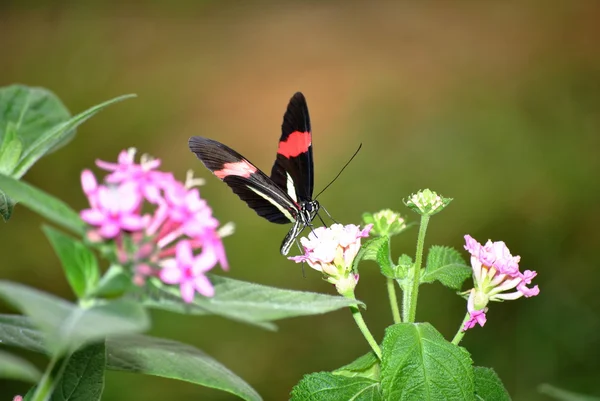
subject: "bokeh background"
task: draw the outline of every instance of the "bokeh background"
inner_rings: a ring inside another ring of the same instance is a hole
[[[235,221],[238,232],[225,240],[231,267],[230,277],[281,287],[333,293],[318,275],[284,259],[277,250],[288,227],[272,225],[260,219],[198,162],[185,146],[188,136],[204,135],[229,144],[268,172],[273,162],[283,112],[290,96],[300,89],[308,99],[313,126],[317,192],[332,179],[361,142],[363,149],[335,184],[319,199],[340,222],[359,222],[362,213],[388,207],[403,212],[412,222],[418,219],[402,205],[402,198],[426,186],[456,200],[431,221],[427,243],[462,247],[463,235],[506,241],[513,253],[522,255],[522,268],[538,271],[539,297],[491,305],[486,326],[469,331],[462,344],[470,350],[476,365],[494,367],[515,400],[544,400],[536,386],[547,382],[577,392],[600,395],[599,232],[600,172],[600,3],[593,1],[414,2],[372,1],[169,1],[4,1],[0,3],[0,84],[20,83],[52,89],[74,114],[109,98],[129,92],[140,97],[112,106],[83,125],[73,143],[39,162],[24,179],[82,209],[86,204],[79,187],[79,173],[99,158],[112,161],[120,150],[132,146],[163,159],[163,167],[182,177],[190,167],[208,180],[202,192],[222,222]],[[275,333],[213,317],[190,317],[154,312],[152,334],[193,344],[218,359],[257,389],[266,400],[284,400],[303,374],[336,368],[367,352],[367,346],[347,311],[281,321]],[[12,220],[0,228],[1,252],[0,275],[72,299],[55,255],[40,231],[41,219],[19,205]],[[108,372],[104,400],[234,400],[231,395],[181,382],[139,375]],[[417,320],[431,322],[449,339],[454,334],[465,312],[464,300],[439,285],[427,285],[421,292]],[[391,319],[381,277],[371,262],[363,264],[358,296],[368,304],[365,319],[379,339]],[[394,242],[393,254],[414,253],[415,228]],[[0,381],[0,399],[26,392],[26,384]],[[30,356],[43,367],[44,359]]]

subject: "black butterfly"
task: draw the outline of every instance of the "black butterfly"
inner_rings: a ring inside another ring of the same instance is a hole
[[[277,157],[272,169],[270,177],[234,150],[219,142],[202,137],[196,136],[189,139],[189,147],[209,170],[225,183],[259,215],[274,223],[282,224],[293,223],[292,227],[283,240],[280,251],[283,255],[287,255],[294,241],[306,226],[310,226],[320,207],[319,203],[312,199],[313,187],[313,166],[311,129],[308,109],[304,95],[298,91],[290,100],[283,120],[281,137],[279,143]]]

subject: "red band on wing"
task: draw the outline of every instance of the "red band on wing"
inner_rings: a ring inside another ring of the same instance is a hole
[[[223,179],[231,175],[240,176],[246,178],[257,171],[257,168],[249,163],[248,161],[244,160],[239,162],[225,163],[221,170],[215,170],[214,173],[218,178]]]
[[[311,144],[311,136],[310,132],[306,132],[294,131],[288,137],[286,141],[280,141],[278,149],[278,153],[287,158],[295,157],[303,153],[307,152]]]

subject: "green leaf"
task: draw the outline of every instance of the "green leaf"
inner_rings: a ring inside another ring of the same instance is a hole
[[[108,359],[107,365],[108,369],[133,372],[181,380],[229,392],[236,395],[245,400],[262,400],[256,391],[240,378],[221,364],[200,350],[191,346],[170,340],[138,335],[107,339]]]
[[[77,297],[81,299],[88,295],[91,290],[94,289],[98,281],[100,273],[96,258],[92,251],[81,242],[49,226],[45,226],[42,228],[51,243],[60,260],[70,285]]]
[[[421,275],[421,283],[430,283],[436,280],[440,281],[444,285],[453,289],[459,290],[463,283],[472,273],[472,269],[467,266],[459,252],[452,248],[443,246],[432,246],[429,251],[424,274]]]
[[[486,401],[510,401],[511,399],[508,393],[497,374],[493,369],[481,367],[474,367],[475,393],[475,400]]]
[[[47,89],[20,85],[12,85],[0,88],[0,142],[4,142],[4,138],[11,130],[16,133],[22,142],[24,149],[29,149],[41,134],[62,123],[66,122],[70,117],[70,113],[57,96]],[[53,150],[65,144],[74,134],[74,130],[70,137],[66,137],[60,142],[56,144]]]
[[[188,304],[182,301],[177,288],[161,285],[155,281],[148,282],[146,293],[141,299],[143,305],[154,308],[167,310],[178,313],[191,314],[212,314],[247,323],[256,324],[266,328],[275,328],[269,322],[280,319],[299,316],[322,314],[353,305],[357,302],[343,297],[316,293],[288,290],[265,286],[236,280],[214,275],[208,275],[215,288],[215,296],[210,298],[200,296],[196,296],[192,304]]]
[[[139,288],[133,284],[131,276],[121,265],[111,265],[102,277],[96,287],[92,291],[90,295],[95,297],[110,298],[119,297],[123,295],[128,291],[139,290]]]
[[[0,280],[0,297],[4,299],[31,318],[32,322],[44,332],[47,340],[44,345],[55,355],[63,355],[77,349],[86,344],[98,341],[110,335],[128,334],[145,330],[149,327],[149,320],[145,311],[141,306],[133,302],[121,300],[113,301],[88,308],[82,308],[57,297],[17,283]]]
[[[104,375],[106,364],[106,351],[104,342],[100,342],[81,349],[71,355],[64,372],[61,378],[54,389],[51,399],[53,401],[100,401],[104,386]]]
[[[14,201],[22,203],[33,211],[54,222],[59,225],[76,233],[83,234],[85,225],[78,214],[65,203],[58,199],[26,183],[5,175],[0,174],[0,188],[4,191],[6,195],[11,197]]]
[[[360,357],[351,363],[341,367],[332,373],[349,377],[354,377],[358,376],[368,378],[377,381],[380,379],[380,365],[379,360],[372,350],[370,352]]]
[[[14,210],[15,202],[7,195],[0,189],[0,214],[5,222],[9,220]]]
[[[16,356],[0,350],[0,378],[5,379],[20,380],[35,383],[41,378],[41,374],[35,366],[26,360]]]
[[[43,131],[39,131],[37,136],[30,146],[25,147],[23,154],[19,163],[13,172],[13,176],[19,178],[39,159],[45,154],[63,145],[70,140],[73,136],[77,127],[100,111],[110,105],[136,96],[132,94],[117,97],[92,107],[64,122],[54,126],[50,129]]]
[[[48,352],[44,345],[43,334],[38,330],[27,316],[7,314],[0,314],[0,343],[7,346],[12,346],[40,353],[46,353]]]
[[[444,339],[429,323],[411,324],[406,322],[388,327],[382,345],[381,382],[384,399],[401,401],[408,400],[474,400],[474,383],[472,363],[469,353],[463,348],[452,344]]]
[[[353,263],[353,267],[354,271],[358,271],[358,265],[361,260],[374,260],[380,267],[382,274],[388,277],[395,277],[395,267],[390,257],[389,242],[389,237],[385,236],[381,236],[370,240],[363,244]]]
[[[112,370],[132,372],[186,381],[229,392],[247,400],[261,400],[260,396],[245,382],[218,362],[194,347],[170,340],[138,335],[124,337],[120,336],[107,339],[106,344],[107,363],[106,368]],[[0,341],[4,344],[43,353],[49,353],[44,347],[43,334],[34,327],[30,319],[24,316],[14,315],[0,315]]]
[[[339,401],[343,400],[362,401],[383,401],[379,382],[362,377],[351,377],[336,375],[326,372],[320,372],[307,375],[293,388],[291,396],[291,401]]]
[[[538,391],[543,394],[547,395],[554,399],[561,401],[600,401],[600,397],[591,396],[587,395],[564,390],[549,384],[542,384],[538,387]]]
[[[4,135],[2,144],[0,148],[0,173],[10,175],[19,161],[23,148],[22,141],[17,137],[15,125],[11,123],[7,126],[5,137]]]

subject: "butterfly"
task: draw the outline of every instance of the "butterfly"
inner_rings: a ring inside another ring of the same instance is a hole
[[[313,189],[313,163],[311,127],[307,104],[303,93],[297,92],[291,98],[283,118],[282,133],[279,143],[275,162],[270,177],[237,152],[218,141],[198,136],[190,137],[188,144],[190,149],[213,174],[224,182],[251,208],[260,216],[271,222],[280,224],[293,223],[292,227],[283,240],[280,250],[281,254],[287,255],[293,243],[306,226],[311,226],[320,208],[318,201],[312,199]]]

